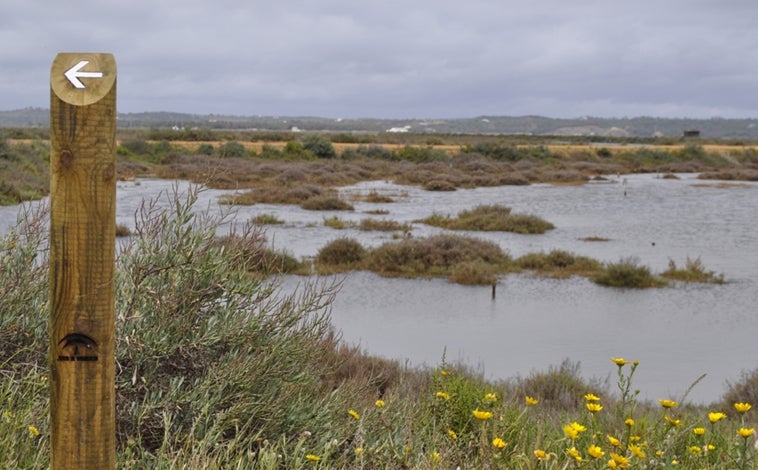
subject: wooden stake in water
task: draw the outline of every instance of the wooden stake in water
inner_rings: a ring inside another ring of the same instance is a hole
[[[51,147],[50,248],[49,278],[51,391],[51,469],[115,469],[115,285],[114,276],[115,254],[115,187],[116,65],[112,54],[90,53],[60,53],[55,57],[51,69],[51,106],[50,125]]]

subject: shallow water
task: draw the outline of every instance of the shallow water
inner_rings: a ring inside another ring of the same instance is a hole
[[[325,228],[322,220],[334,215],[355,222],[367,217],[366,210],[388,209],[388,219],[407,223],[434,213],[453,214],[480,204],[504,204],[519,212],[537,215],[555,224],[557,228],[543,235],[469,232],[474,236],[492,240],[515,256],[530,252],[562,249],[609,262],[633,256],[656,272],[666,269],[670,258],[682,266],[687,258],[700,258],[707,269],[723,273],[729,282],[723,285],[683,285],[660,289],[631,290],[600,287],[583,278],[549,280],[514,274],[500,279],[495,300],[491,296],[491,288],[453,285],[443,280],[388,280],[366,272],[347,274],[332,309],[332,321],[347,342],[359,344],[370,353],[435,366],[445,353],[448,361],[461,360],[480,369],[490,378],[508,378],[559,365],[565,357],[580,362],[584,377],[610,378],[613,386],[616,367],[609,360],[613,355],[641,361],[633,382],[643,398],[678,398],[700,374],[708,374],[688,396],[697,403],[719,400],[727,380],[737,380],[741,371],[755,369],[758,345],[758,183],[723,188],[686,174],[675,180],[658,178],[654,175],[630,175],[579,186],[532,185],[460,190],[451,193],[429,192],[384,182],[362,183],[342,190],[345,195],[375,191],[396,197],[395,203],[377,204],[355,202],[356,212],[310,212],[295,206],[258,205],[234,208],[239,221],[264,213],[273,214],[287,223],[266,228],[270,243],[298,257],[314,256],[320,247],[332,239],[348,235],[371,247],[391,240],[392,234]],[[143,199],[187,184],[158,180],[142,180],[118,184],[117,222],[134,227],[134,213]],[[216,198],[225,191],[203,190],[196,208],[218,210]],[[14,222],[18,208],[0,208],[0,231]],[[419,238],[442,230],[415,224],[411,235]],[[303,282],[303,278],[286,278],[284,289]],[[607,242],[586,242],[579,239],[592,236],[608,238]]]

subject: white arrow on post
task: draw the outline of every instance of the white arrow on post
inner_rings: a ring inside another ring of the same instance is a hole
[[[72,84],[76,88],[80,89],[84,89],[85,85],[78,78],[103,78],[103,72],[87,72],[80,70],[90,62],[86,60],[82,60],[75,65],[64,73],[66,77]]]

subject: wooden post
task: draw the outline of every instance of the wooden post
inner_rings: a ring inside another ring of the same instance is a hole
[[[49,274],[51,393],[51,469],[115,469],[115,278],[115,187],[116,65],[112,54],[86,53],[59,53],[54,60],[51,69],[51,120],[50,270]]]

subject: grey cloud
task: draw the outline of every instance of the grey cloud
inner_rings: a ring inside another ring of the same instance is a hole
[[[73,8],[71,4],[12,0],[0,16],[0,40],[7,46],[0,50],[0,109],[47,105],[49,66],[58,51],[103,51],[115,53],[119,69],[119,109],[123,111],[170,110],[203,113],[396,117],[465,117],[483,114],[542,114],[550,116],[606,115],[613,116],[647,115],[708,117],[715,115],[742,117],[757,115],[758,101],[752,88],[758,74],[758,37],[751,31],[758,6],[751,1],[714,2],[703,0],[616,2],[593,0],[528,2],[477,0],[467,2],[439,0],[349,2],[344,0],[270,2],[233,0],[185,0],[116,2],[87,0]]]

